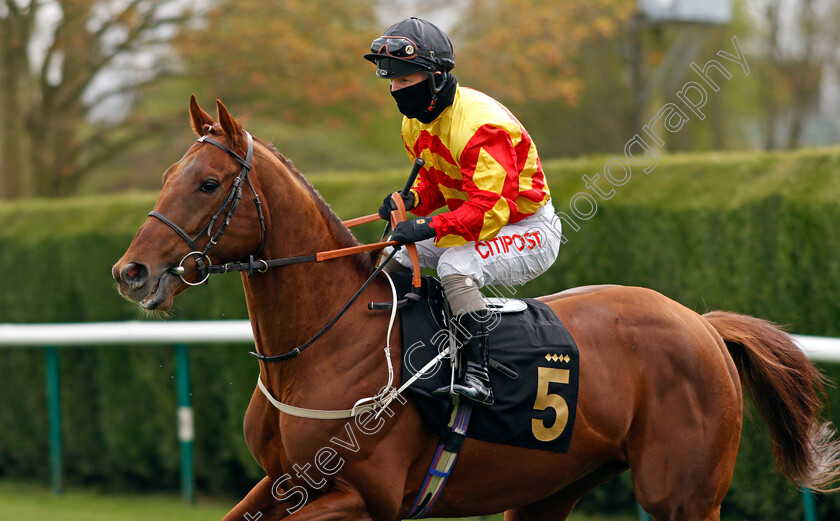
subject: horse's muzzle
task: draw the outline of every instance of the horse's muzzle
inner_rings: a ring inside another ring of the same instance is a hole
[[[178,277],[165,270],[159,275],[153,275],[146,265],[136,262],[118,263],[112,267],[112,275],[118,284],[119,293],[127,299],[138,303],[147,310],[162,309],[168,309],[172,302],[174,290],[179,281]]]
[[[136,289],[140,288],[148,281],[149,271],[145,265],[133,262],[129,262],[119,269],[119,263],[112,268],[112,274],[121,287],[125,285],[132,289]]]

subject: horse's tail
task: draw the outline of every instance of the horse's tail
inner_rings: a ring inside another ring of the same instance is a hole
[[[737,367],[741,380],[770,431],[774,458],[779,471],[794,484],[823,492],[836,490],[840,487],[832,488],[840,477],[840,441],[834,439],[835,430],[831,423],[822,423],[818,417],[821,407],[820,396],[824,396],[825,378],[795,344],[790,336],[773,323],[753,317],[718,310],[702,315],[721,335]]]

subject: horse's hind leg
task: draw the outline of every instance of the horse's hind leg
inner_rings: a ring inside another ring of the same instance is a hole
[[[628,469],[626,464],[622,462],[612,462],[604,465],[595,471],[573,483],[555,494],[535,503],[517,509],[513,509],[505,512],[504,521],[562,521],[566,519],[581,497],[601,484],[606,482]]]
[[[564,495],[562,492],[530,505],[516,509],[506,511],[504,517],[504,521],[565,521],[580,497]]]
[[[642,508],[651,514],[656,521],[720,521],[720,507],[731,480],[734,457],[712,453],[697,446],[701,444],[701,438],[693,438],[680,447],[674,447],[674,444],[665,444],[661,447],[646,447],[641,463],[631,462],[635,495]],[[718,458],[726,460],[724,464]],[[730,453],[734,456],[734,450]]]
[[[740,435],[741,410],[739,404],[727,404],[725,399],[720,400],[720,410],[713,414],[683,398],[679,405],[661,404],[660,412],[632,427],[627,444],[627,452],[633,478],[634,489],[638,503],[658,521],[719,521],[721,504],[731,482]]]

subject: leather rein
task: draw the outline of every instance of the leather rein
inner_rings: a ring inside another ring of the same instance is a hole
[[[387,241],[320,252],[314,254],[267,260],[255,259],[254,255],[262,251],[266,236],[265,219],[262,212],[260,199],[249,176],[253,154],[253,138],[247,131],[243,131],[247,137],[247,153],[244,159],[225,145],[205,135],[196,140],[201,143],[209,143],[228,153],[241,165],[241,170],[235,179],[226,199],[217,211],[195,237],[191,237],[181,227],[159,212],[151,211],[148,215],[158,219],[171,228],[189,245],[190,251],[182,259],[178,266],[170,268],[170,272],[180,277],[183,282],[191,286],[199,285],[207,282],[211,274],[237,272],[245,271],[250,278],[255,271],[264,272],[271,268],[306,263],[323,261],[394,246],[393,252],[374,271],[366,281],[332,319],[308,341],[286,353],[280,355],[268,356],[255,352],[248,353],[265,362],[282,361],[299,355],[332,327],[358,298],[396,253],[402,244],[396,241]],[[253,193],[260,228],[261,240],[256,252],[250,255],[247,261],[214,265],[208,254],[217,243],[228,226],[242,198],[242,187],[246,179]],[[192,283],[184,278],[185,268],[183,264],[189,257],[194,257],[201,281]],[[379,219],[377,213],[343,222],[349,227]],[[206,233],[210,240],[201,251],[195,243],[201,235]],[[397,212],[404,221],[405,211],[401,197],[397,196],[394,199],[401,211]],[[214,233],[212,229],[226,211],[224,219]],[[419,279],[414,286],[419,286]]]

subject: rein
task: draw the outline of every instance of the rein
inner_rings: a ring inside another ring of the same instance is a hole
[[[241,168],[225,200],[217,211],[195,237],[192,237],[177,224],[159,212],[153,210],[148,216],[156,218],[174,230],[191,248],[178,265],[168,269],[171,273],[179,276],[183,282],[189,285],[199,285],[207,282],[211,273],[246,272],[249,277],[256,271],[265,273],[269,268],[329,260],[392,246],[393,250],[387,258],[377,266],[369,277],[333,318],[305,343],[281,355],[268,356],[255,352],[248,353],[264,362],[282,361],[296,357],[313,344],[335,324],[373,281],[403,245],[397,241],[388,241],[318,252],[314,254],[267,260],[255,259],[254,255],[262,251],[266,236],[265,219],[262,212],[260,199],[249,176],[254,146],[252,137],[246,130],[247,142],[247,153],[244,159],[225,145],[204,135],[196,142],[209,143],[226,152],[240,164]],[[295,407],[276,400],[262,382],[262,376],[258,377],[258,387],[269,401],[278,409],[290,415],[309,418],[331,419],[352,417],[366,411],[376,411],[377,418],[406,388],[449,352],[442,353],[398,389],[393,387],[394,374],[390,353],[390,337],[399,304],[393,282],[385,272],[391,286],[392,294],[391,313],[385,349],[388,371],[388,382],[376,396],[358,400],[352,409],[327,411]],[[261,238],[258,249],[246,261],[214,265],[208,254],[217,243],[228,226],[242,198],[242,185],[247,180],[253,194],[259,222]],[[384,239],[391,225],[406,219],[406,210],[400,193],[393,193],[392,198],[397,208],[391,215],[391,221],[385,231]],[[194,257],[201,281],[197,282],[188,281],[183,277],[186,270],[183,264],[190,257]],[[415,244],[406,244],[414,267],[413,286],[420,288],[419,264]],[[401,194],[407,194],[424,162],[418,158]],[[347,228],[379,219],[378,213],[342,222]],[[197,249],[196,241],[205,232],[210,239],[202,250]],[[225,217],[214,234],[213,229],[224,212]],[[369,309],[385,309],[371,303]]]
[[[309,347],[338,321],[358,298],[382,270],[387,263],[397,252],[399,248],[394,248],[391,254],[387,257],[386,261],[379,265],[365,282],[348,301],[341,309],[325,326],[306,342],[300,346],[280,355],[267,356],[256,352],[249,352],[249,354],[263,361],[268,362],[280,361],[296,357]],[[288,259],[277,259],[280,260],[290,260]]]
[[[249,277],[256,271],[264,272],[271,268],[306,263],[323,261],[394,246],[392,253],[379,265],[365,282],[333,318],[308,341],[286,353],[279,355],[268,356],[255,352],[248,353],[265,362],[281,361],[296,357],[309,347],[338,321],[371,283],[398,250],[401,243],[394,241],[387,241],[319,252],[315,254],[268,260],[255,259],[252,253],[246,262],[235,262],[217,265],[213,264],[208,254],[218,241],[228,226],[242,198],[242,186],[246,179],[254,195],[254,200],[260,225],[261,241],[256,253],[262,251],[266,235],[265,220],[262,212],[260,199],[249,176],[253,154],[253,137],[245,130],[247,138],[247,153],[244,159],[225,145],[205,135],[196,140],[201,143],[209,143],[226,152],[236,160],[242,167],[222,205],[195,237],[191,237],[181,227],[159,212],[153,211],[147,215],[158,219],[171,228],[187,243],[191,251],[184,256],[178,266],[173,267],[168,271],[179,276],[184,283],[192,286],[206,283],[210,274],[246,271]],[[182,264],[190,257],[194,257],[201,280],[197,282],[190,282],[184,278],[185,268]],[[378,215],[374,214],[345,222],[348,227],[376,220]],[[206,246],[199,251],[195,241],[205,232],[210,238]],[[213,228],[222,215],[227,210],[225,217],[214,234]],[[395,197],[400,205],[403,199]],[[401,213],[404,220],[404,206]],[[207,266],[202,259],[207,259]]]

